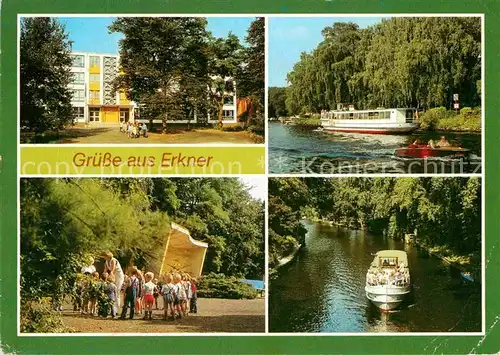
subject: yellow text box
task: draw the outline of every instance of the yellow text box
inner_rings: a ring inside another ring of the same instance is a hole
[[[195,175],[210,174],[222,175],[235,174],[265,174],[265,147],[261,146],[251,147],[177,147],[173,146],[155,147],[142,146],[138,147],[123,147],[111,146],[107,147],[39,146],[21,146],[21,156],[20,175],[25,176],[52,175],[94,175],[98,174],[107,175],[139,175],[143,174],[152,175],[182,175],[191,174]]]

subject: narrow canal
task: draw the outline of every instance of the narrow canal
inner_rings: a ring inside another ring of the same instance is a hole
[[[311,128],[300,126],[284,125],[277,122],[269,122],[269,169],[271,173],[316,173],[323,174],[346,173],[481,173],[481,134],[452,133],[446,132],[417,132],[406,135],[381,135],[350,133],[338,133],[318,132]],[[471,150],[471,154],[468,161],[446,158],[433,158],[426,160],[418,159],[396,158],[394,152],[396,148],[406,147],[417,139],[427,143],[430,139],[437,140],[444,134],[450,142]]]
[[[271,281],[269,301],[269,324],[271,332],[481,332],[481,288],[479,284],[467,284],[462,281],[458,271],[437,258],[430,256],[420,249],[386,237],[374,235],[370,233],[317,223],[305,222],[308,233],[306,237],[306,245],[292,262],[280,269],[277,278]],[[398,249],[407,251],[413,287],[413,291],[399,310],[387,313],[382,313],[366,299],[364,289],[366,272],[373,258],[372,254],[385,249]]]

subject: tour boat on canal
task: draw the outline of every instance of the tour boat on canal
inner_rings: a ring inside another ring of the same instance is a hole
[[[416,130],[419,126],[417,119],[416,109],[408,108],[391,108],[389,109],[359,110],[345,110],[323,111],[321,115],[321,124],[323,129],[327,131],[360,133],[375,134],[398,134],[407,133]]]
[[[383,311],[387,311],[395,309],[403,302],[406,295],[410,293],[410,275],[407,256],[404,251],[394,250],[383,250],[376,253],[375,257],[368,270],[366,277],[366,284],[365,288],[366,296],[371,302]]]

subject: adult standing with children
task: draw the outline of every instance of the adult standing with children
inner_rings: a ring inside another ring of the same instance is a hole
[[[121,305],[121,299],[120,292],[123,284],[124,278],[124,273],[120,264],[118,260],[114,257],[112,253],[108,250],[101,255],[105,258],[104,272],[114,275],[115,283],[116,287],[118,291],[118,294],[116,298],[116,305],[118,309]]]
[[[87,261],[88,263],[88,265],[83,266],[81,269],[81,273],[90,275],[97,271],[94,265],[94,258],[90,256]]]

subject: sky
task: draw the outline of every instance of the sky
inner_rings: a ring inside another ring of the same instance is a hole
[[[73,42],[72,49],[76,52],[90,52],[106,54],[118,54],[118,41],[122,38],[122,34],[118,33],[109,34],[107,28],[113,21],[115,17],[57,17],[64,24],[69,35],[69,39]],[[207,30],[211,32],[216,37],[226,37],[231,32],[240,38],[240,42],[244,43],[244,39],[247,34],[247,30],[254,18],[252,17],[229,17],[225,18],[217,17],[208,18]]]
[[[382,17],[311,17],[303,18],[281,17],[269,18],[269,40],[268,49],[269,81],[268,86],[287,86],[286,79],[287,73],[291,71],[294,65],[299,60],[301,52],[309,52],[315,48],[323,39],[321,32],[325,27],[333,25],[336,22],[353,22],[364,28],[382,21]]]
[[[254,198],[262,200],[262,201],[266,199],[267,195],[267,180],[265,176],[247,176],[243,177],[238,178],[249,188],[249,192]]]

